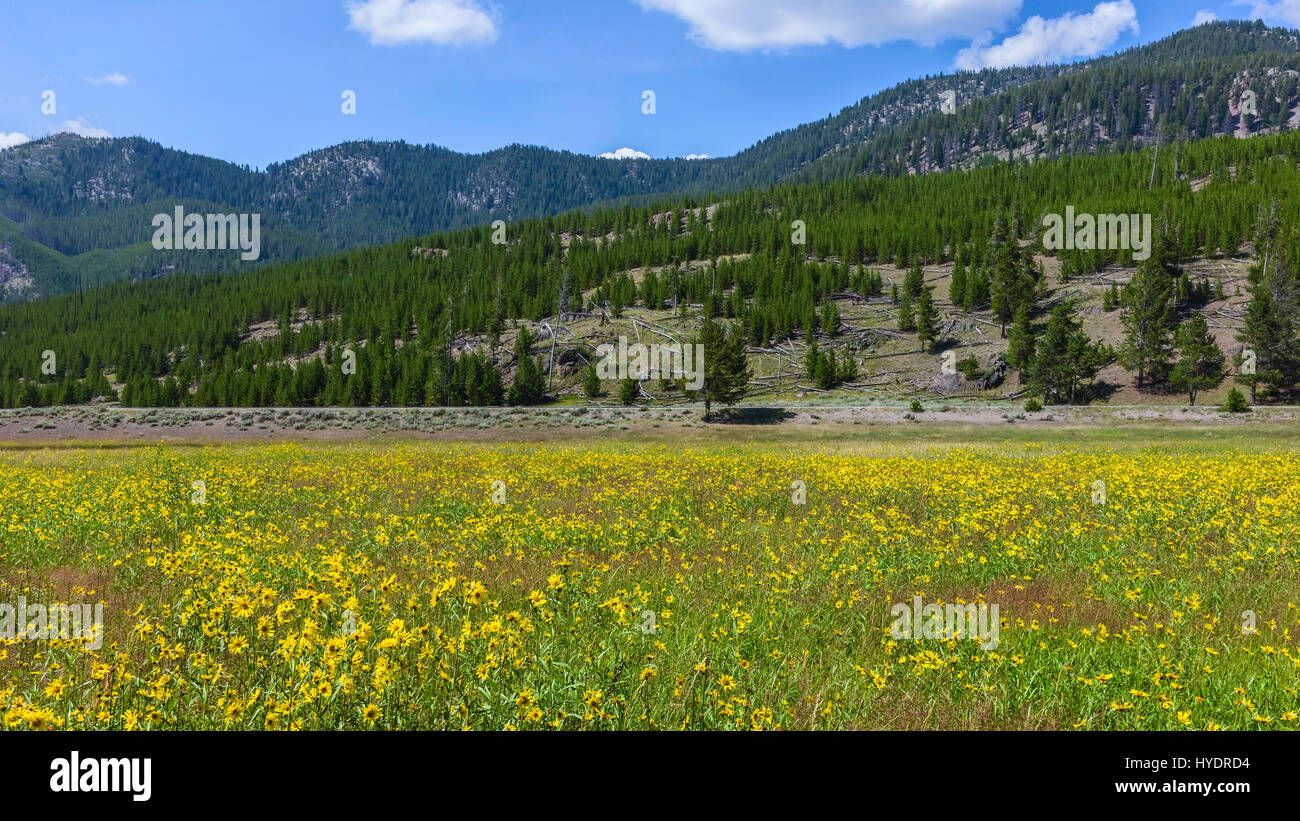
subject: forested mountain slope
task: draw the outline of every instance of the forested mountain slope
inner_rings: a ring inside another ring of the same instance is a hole
[[[1242,136],[1291,130],[1300,118],[1300,59],[1297,32],[1251,23],[1214,23],[1114,56],[1068,65],[969,72],[914,80],[873,95],[827,118],[774,135],[733,156],[709,160],[610,160],[518,144],[476,156],[400,142],[352,142],[323,149],[261,171],[176,151],[141,138],[89,139],[63,134],[0,152],[0,301],[62,294],[113,280],[250,268],[501,219],[508,222],[600,204],[637,205],[683,196],[706,197],[779,183],[846,179],[863,174],[913,174],[1006,161],[1121,151],[1227,134]],[[152,216],[181,206],[191,213],[261,213],[263,246],[257,261],[241,261],[237,252],[154,250]],[[1247,90],[1256,100],[1254,116],[1240,109]],[[941,110],[946,91],[954,94],[954,113]]]
[[[1017,335],[1042,335],[1053,308],[1070,302],[1104,339],[1139,296],[1167,320],[1208,312],[1228,353],[1250,323],[1273,341],[1260,345],[1263,395],[1288,396],[1300,378],[1300,285],[1294,202],[1300,201],[1300,132],[1243,140],[1228,137],[1169,145],[1167,149],[994,166],[921,176],[867,177],[742,192],[717,200],[688,198],[650,208],[597,209],[510,224],[500,245],[486,226],[248,271],[112,284],[89,292],[0,307],[0,405],[9,407],[114,398],[145,405],[461,405],[506,402],[503,385],[517,376],[524,355],[558,380],[551,391],[574,390],[578,371],[600,341],[661,331],[685,341],[710,317],[736,327],[763,374],[774,366],[797,378],[789,387],[809,385],[822,367],[808,349],[833,356],[828,385],[853,384],[869,364],[900,361],[910,380],[938,373],[941,345],[976,346],[983,370],[1005,355],[1015,368]],[[1068,209],[1091,214],[1151,214],[1154,253],[1139,266],[1131,250],[1058,251],[1042,248],[1042,217]],[[930,302],[937,333],[926,338],[913,297]],[[1125,285],[1140,275],[1154,284],[1151,297]],[[1263,278],[1243,255],[1272,256]],[[346,350],[357,358],[352,373],[340,366]],[[58,361],[54,373],[42,372],[51,355]],[[664,384],[665,396],[682,397],[679,389]],[[1141,390],[1163,390],[1154,377]]]

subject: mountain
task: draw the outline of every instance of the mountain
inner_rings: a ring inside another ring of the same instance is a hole
[[[1155,234],[1145,234],[1150,263],[1167,274],[1170,313],[1206,315],[1226,352],[1252,322],[1281,341],[1259,344],[1261,381],[1276,395],[1292,394],[1300,375],[1300,223],[1284,208],[1270,224],[1269,208],[1300,198],[1300,131],[1243,140],[1225,136],[1164,149],[1057,158],[1028,165],[1005,163],[925,175],[861,176],[830,182],[785,184],[712,198],[668,200],[646,208],[597,208],[512,223],[502,244],[486,225],[241,272],[169,277],[0,306],[0,408],[79,403],[101,396],[145,406],[497,405],[522,352],[556,362],[555,392],[577,393],[580,370],[600,344],[625,339],[691,339],[704,317],[719,317],[743,332],[757,374],[792,397],[812,383],[809,349],[833,357],[827,374],[848,381],[847,362],[899,393],[940,373],[939,352],[922,348],[897,295],[906,288],[933,287],[937,332],[959,355],[979,355],[975,367],[1005,377],[1009,345],[999,334],[1024,306],[1039,326],[1050,308],[1078,305],[1088,332],[1118,343],[1117,303],[1139,257],[1128,246],[1086,251],[1044,248],[1043,216],[1063,213],[1148,215]],[[1267,281],[1247,259],[1262,241],[1272,252]],[[648,390],[681,402],[680,387],[647,381]],[[518,341],[526,328],[536,342]]]
[[[401,142],[353,142],[322,149],[260,171],[163,147],[142,138],[91,139],[61,134],[0,152],[0,300],[28,299],[73,291],[120,279],[142,279],[177,273],[237,270],[503,219],[509,222],[596,205],[644,205],[656,200],[730,192],[788,182],[827,181],[867,174],[917,174],[1002,162],[1137,149],[1157,143],[1201,139],[1224,134],[1255,135],[1294,129],[1300,120],[1300,33],[1252,22],[1207,24],[1113,56],[1064,65],[965,72],[910,81],[864,99],[833,116],[773,135],[735,156],[706,160],[611,160],[519,144],[475,156]],[[234,252],[155,250],[151,245],[154,214],[171,214],[178,205],[188,213],[258,213],[265,242],[257,261],[243,261]],[[1238,112],[1246,91],[1255,94],[1255,115]],[[943,111],[946,91],[952,93],[955,111]]]

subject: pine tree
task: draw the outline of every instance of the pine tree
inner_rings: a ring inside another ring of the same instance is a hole
[[[521,328],[515,344],[516,366],[515,377],[509,391],[508,404],[519,406],[539,404],[544,398],[543,369],[530,355],[532,337],[527,328]]]
[[[955,306],[964,307],[967,284],[967,272],[962,260],[960,250],[958,250],[951,278],[949,299]]]
[[[1236,382],[1250,385],[1252,405],[1256,400],[1257,388],[1262,383],[1270,394],[1282,394],[1292,390],[1300,374],[1300,325],[1297,321],[1297,313],[1300,309],[1300,285],[1288,259],[1266,244],[1261,264],[1248,274],[1248,289],[1251,296],[1238,339],[1254,357],[1254,373],[1239,373]]]
[[[1111,287],[1103,291],[1102,308],[1104,312],[1110,313],[1117,309],[1120,305],[1121,299],[1117,283],[1112,282]]]
[[[964,295],[965,301],[962,307],[966,310],[976,310],[988,306],[990,301],[990,292],[987,271],[972,269],[968,276]]]
[[[901,331],[912,331],[916,329],[916,320],[912,294],[905,288],[901,290],[899,301],[899,307],[898,326]]]
[[[1034,354],[1035,338],[1031,322],[1029,306],[1023,303],[1017,310],[1012,328],[1008,338],[1008,347],[1006,355],[1006,361],[1009,367],[1014,368],[1023,372],[1032,362]]]
[[[544,399],[544,389],[543,370],[540,364],[531,357],[526,355],[518,359],[516,373],[509,392],[509,404],[518,406],[539,404]]]
[[[820,322],[822,331],[830,335],[834,335],[837,331],[840,320],[838,308],[832,300],[826,300],[823,305]]]
[[[1134,277],[1124,290],[1122,299],[1125,309],[1123,314],[1124,338],[1120,352],[1120,362],[1127,369],[1137,371],[1137,384],[1140,388],[1146,379],[1159,380],[1166,375],[1172,355],[1172,335],[1175,319],[1172,301],[1172,285],[1169,275],[1155,255],[1140,264]]]
[[[595,365],[590,365],[584,370],[583,385],[584,394],[590,399],[594,399],[600,396],[602,391],[601,380],[599,379]]]
[[[620,379],[617,393],[619,403],[623,405],[631,405],[636,403],[640,395],[640,391],[637,381],[631,378]]]
[[[695,340],[695,345],[703,346],[704,378],[701,391],[705,401],[705,420],[710,419],[712,403],[733,404],[743,397],[753,374],[746,357],[743,335],[737,326],[726,330],[713,320],[705,320]]]
[[[821,366],[822,355],[815,340],[809,347],[804,357],[804,366],[805,372],[809,379],[815,381]]]
[[[914,299],[918,298],[925,286],[924,277],[919,258],[914,258],[913,263],[904,278],[903,290]]]
[[[935,342],[938,335],[938,330],[937,326],[938,314],[933,303],[932,293],[930,287],[923,287],[917,300],[917,306],[915,323],[922,351],[926,349],[927,344]]]
[[[836,384],[842,384],[854,381],[858,378],[857,362],[853,355],[851,350],[846,350],[840,362],[840,366],[836,375]]]
[[[989,285],[992,311],[995,319],[1000,323],[1002,337],[1006,337],[1006,324],[1013,320],[1017,309],[1022,303],[1031,302],[1037,297],[1037,284],[1029,267],[1031,260],[1023,256],[1016,237],[1001,215],[995,223],[993,235],[994,252],[993,250],[994,265],[991,281]]]
[[[1069,303],[1052,309],[1044,334],[1038,342],[1033,360],[1029,368],[1029,383],[1033,390],[1042,396],[1045,402],[1075,402],[1085,382],[1092,380],[1105,362],[1109,353],[1104,346],[1091,340],[1082,329]]]
[[[834,350],[818,355],[814,368],[814,383],[818,389],[827,390],[835,386],[837,377],[837,365]]]
[[[1190,404],[1194,406],[1198,392],[1216,387],[1225,379],[1225,356],[1209,332],[1207,321],[1201,313],[1195,313],[1180,326],[1176,334],[1176,341],[1180,356],[1171,373],[1170,380],[1175,389],[1188,392]]]

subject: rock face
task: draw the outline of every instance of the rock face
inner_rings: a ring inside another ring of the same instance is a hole
[[[562,376],[571,376],[586,368],[588,362],[594,363],[597,358],[591,349],[584,347],[580,350],[571,348],[564,349],[557,357],[557,369]]]
[[[986,390],[998,387],[1005,381],[1007,369],[1007,364],[1003,355],[1000,353],[995,355],[990,363],[985,370],[985,375],[982,380],[982,389]]]
[[[8,240],[0,241],[0,301],[9,298],[24,298],[33,296],[34,283],[25,265],[11,251],[12,242]]]
[[[1006,378],[1007,364],[1003,355],[1000,353],[993,356],[984,367],[984,375],[976,380],[969,380],[960,372],[949,374],[939,374],[932,379],[926,387],[929,392],[941,396],[948,396],[965,393],[971,393],[995,388],[1003,384]]]
[[[960,372],[951,374],[941,374],[933,378],[927,386],[928,391],[937,395],[946,396],[965,392],[971,389],[972,383],[968,382]]]

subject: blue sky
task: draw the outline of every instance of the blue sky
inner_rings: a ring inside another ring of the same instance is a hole
[[[257,167],[350,139],[403,139],[477,153],[519,141],[595,155],[627,146],[655,157],[732,154],[779,130],[814,120],[905,79],[967,67],[1077,59],[1157,40],[1205,15],[1300,26],[1300,0],[1171,2],[1164,0],[538,0],[44,0],[35,4],[6,0],[0,14],[0,147],[66,129],[93,136],[145,136],[164,145]],[[356,114],[342,114],[343,90],[356,93]],[[655,114],[642,114],[644,90],[655,91]],[[54,91],[54,112],[42,114],[42,93]]]

